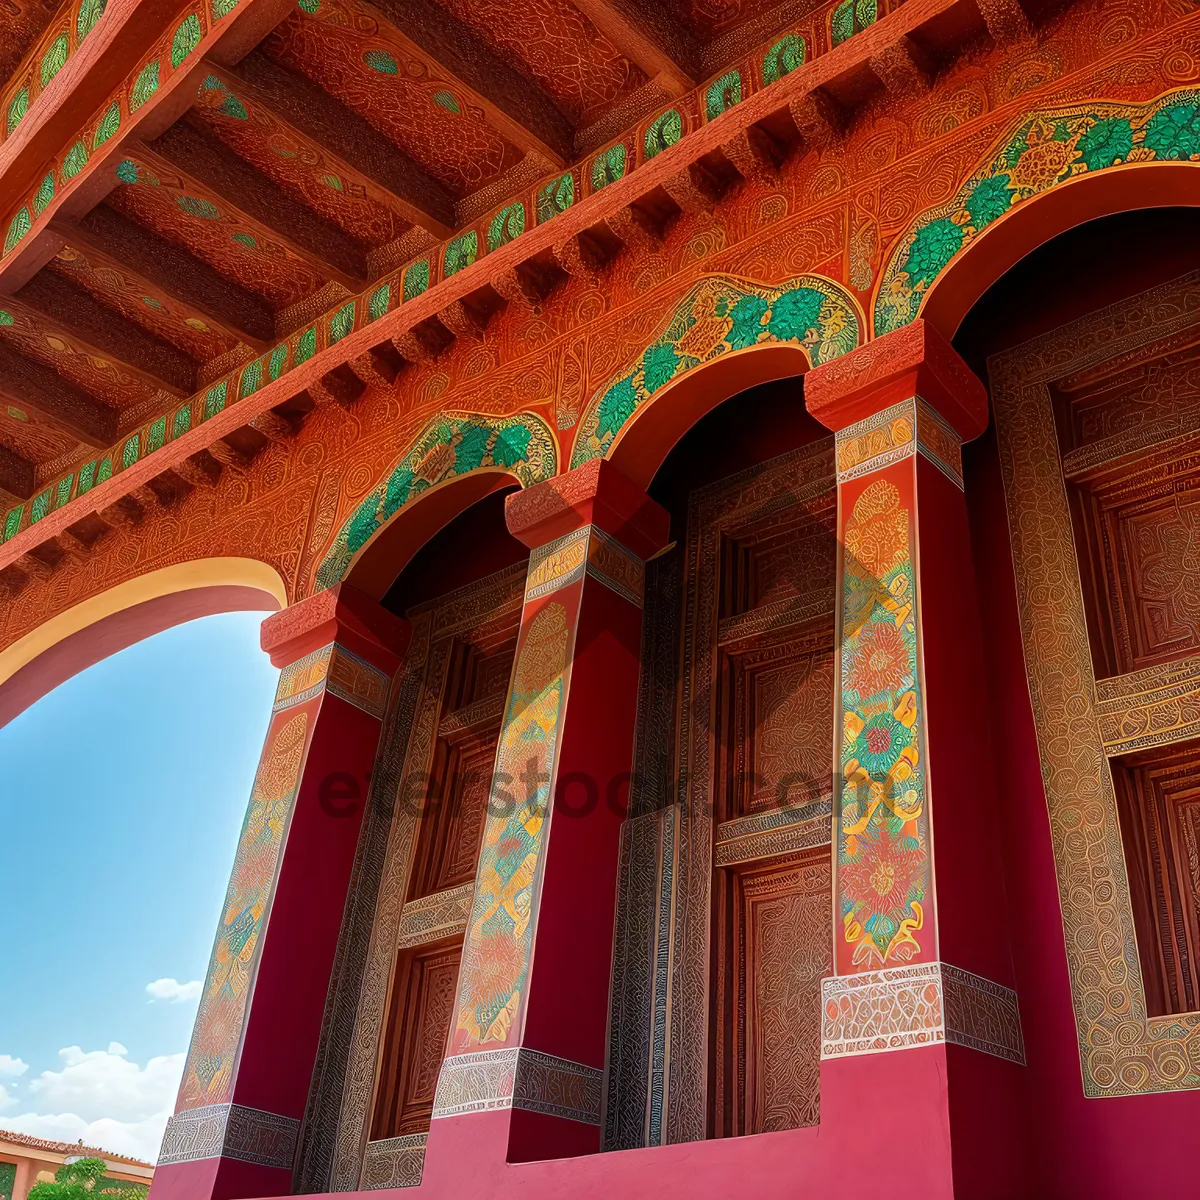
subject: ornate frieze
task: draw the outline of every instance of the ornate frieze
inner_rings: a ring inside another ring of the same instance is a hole
[[[719,823],[716,832],[715,865],[721,868],[831,844],[832,795],[828,794],[807,804],[772,809]]]
[[[160,1166],[220,1157],[291,1171],[300,1124],[296,1119],[232,1103],[223,1103],[179,1112],[168,1121],[158,1162]]]
[[[883,1052],[946,1043],[957,1044],[1024,1065],[1024,1052],[1016,992],[947,963],[933,962],[888,968],[854,975],[828,977],[822,983],[822,1022],[821,1055],[824,1059]]]
[[[491,1110],[516,1108],[598,1125],[601,1117],[602,1070],[522,1047],[466,1053],[447,1058],[443,1063],[434,1104],[433,1119]]]
[[[1112,757],[1197,736],[1200,732],[1200,656],[1193,656],[1180,661],[1159,664],[1096,682],[1096,717],[1106,753]]]

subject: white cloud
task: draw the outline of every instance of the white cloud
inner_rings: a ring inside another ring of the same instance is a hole
[[[44,1071],[29,1082],[30,1101],[39,1111],[4,1117],[5,1127],[36,1136],[72,1142],[82,1139],[85,1144],[152,1162],[156,1160],[166,1122],[172,1112],[186,1056],[180,1054],[151,1058],[144,1067],[128,1059],[125,1047],[113,1041],[107,1050],[86,1052],[76,1045],[59,1050],[62,1070]]]
[[[14,1079],[23,1075],[28,1071],[28,1064],[19,1058],[15,1058],[7,1054],[0,1054],[0,1079]]]
[[[197,979],[183,984],[173,978],[161,978],[146,985],[145,991],[151,998],[151,1002],[160,1001],[180,1003],[198,1000],[202,989],[202,982]]]
[[[15,1097],[10,1096],[4,1084],[0,1084],[0,1110],[10,1107],[16,1103]]]

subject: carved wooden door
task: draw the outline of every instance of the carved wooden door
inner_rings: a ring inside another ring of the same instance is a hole
[[[830,834],[834,647],[835,496],[831,443],[826,439],[692,494],[686,545],[652,564],[648,577],[635,782],[624,840],[605,1121],[605,1144],[613,1148],[789,1128],[817,1123],[820,981],[831,969]]]
[[[302,1175],[312,1190],[348,1191],[419,1183],[437,1079],[445,1051],[503,709],[516,643],[526,571],[522,563],[409,611],[413,633],[395,693],[372,788],[371,809],[352,892],[303,1147]]]

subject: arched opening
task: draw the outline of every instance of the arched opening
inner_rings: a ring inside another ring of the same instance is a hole
[[[965,275],[931,298],[925,312],[955,335],[955,346],[990,389],[993,422],[982,438],[964,448],[964,469],[987,663],[983,693],[1005,787],[997,824],[1005,861],[1013,953],[1025,1037],[1035,1176],[1050,1195],[1074,1190],[1136,1193],[1142,1170],[1119,1155],[1078,1170],[1090,1144],[1182,1137],[1197,1119],[1197,1093],[1169,1066],[1200,1034],[1195,956],[1200,925],[1200,884],[1189,866],[1200,758],[1191,680],[1200,644],[1191,602],[1197,570],[1192,557],[1200,511],[1200,320],[1200,210],[1153,206],[1064,227],[1065,213],[1041,228],[1043,242],[1031,250],[1028,231],[1004,245],[1017,214],[998,225],[992,264],[969,287]],[[1172,172],[1112,171],[1126,205],[1179,203],[1186,166]],[[1168,1154],[1155,1169],[1159,1189],[1184,1186],[1193,1167],[1187,1154]],[[1077,221],[1096,210],[1075,208]]]
[[[363,850],[364,869],[342,937],[365,948],[362,963],[346,962],[337,988],[354,997],[369,990],[383,999],[377,1006],[354,1003],[336,1013],[322,1051],[348,1080],[345,1088],[330,1088],[320,1097],[339,1136],[361,1139],[363,1154],[340,1158],[330,1179],[315,1139],[301,1146],[300,1179],[313,1190],[369,1187],[418,1169],[449,1029],[465,929],[521,611],[529,550],[507,532],[504,502],[520,485],[511,476],[489,471],[453,481],[407,505],[367,548],[348,581],[376,593],[384,607],[412,622],[413,633],[402,669],[405,689],[382,734],[372,806],[390,815],[370,828]]]
[[[728,355],[680,377],[635,414],[619,432],[607,456],[638,487],[648,488],[673,449],[704,417],[735,395],[774,381],[799,378],[810,368],[807,353],[795,344],[762,345]],[[795,402],[799,403],[800,391],[798,385],[794,390]]]
[[[178,624],[217,613],[248,610],[275,611],[288,603],[284,581],[272,567],[258,560],[235,558],[196,559],[147,573],[92,597],[51,618],[0,652],[0,727],[58,685],[89,666],[149,636]]]
[[[260,612],[226,611],[175,624],[96,661],[30,705],[0,731],[0,820],[5,848],[5,884],[22,914],[3,934],[3,958],[9,965],[1,1008],[6,1060],[3,1127],[19,1134],[89,1147],[154,1164],[174,1102],[212,947],[213,916],[221,907],[271,712],[278,672],[259,648]]]
[[[474,518],[466,518],[484,498],[500,493],[507,494],[522,484],[518,476],[500,468],[482,468],[454,478],[430,488],[405,505],[378,530],[355,557],[346,578],[350,585],[374,599],[381,600],[388,594],[403,571],[423,547],[428,548],[447,527],[458,521],[459,530],[470,527]],[[456,544],[461,538],[460,532],[439,541],[440,545]],[[469,553],[466,557],[468,561],[476,556]]]
[[[1168,212],[1171,207],[1200,205],[1200,174],[1187,162],[1162,162],[1121,167],[1071,180],[1016,208],[990,225],[955,258],[930,289],[921,306],[920,315],[948,339],[954,338],[967,314],[1010,269],[1056,237],[1103,218],[1140,211],[1150,215],[1140,219],[1143,227],[1176,225],[1179,219]],[[1077,260],[1070,265],[1088,274],[1090,264]],[[1023,264],[1021,278],[1035,278],[1027,264]],[[1111,255],[1100,252],[1097,262],[1111,262]],[[1056,281],[1070,290],[1074,282],[1069,278]]]
[[[811,1126],[819,1120],[818,1057],[819,988],[831,960],[829,826],[836,497],[831,435],[805,412],[802,380],[782,377],[723,397],[715,392],[715,372],[702,385],[703,415],[654,447],[649,492],[671,515],[672,548],[648,564],[634,774],[623,840],[603,1144],[612,1149]],[[688,411],[682,406],[670,415],[681,423]]]

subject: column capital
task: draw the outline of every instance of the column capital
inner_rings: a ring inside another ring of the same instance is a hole
[[[298,602],[266,618],[261,627],[260,644],[276,667],[283,668],[291,665],[308,654],[335,641],[390,673],[406,647],[409,635],[408,623],[380,606],[377,602],[344,583],[339,584]]]
[[[570,471],[513,494],[506,502],[506,520],[509,531],[531,549],[536,549],[587,525],[595,525],[643,559],[649,558],[666,544],[669,534],[669,516],[661,507],[605,459],[594,459]]]
[[[806,407],[812,416],[837,433],[902,401],[919,396],[949,423],[964,442],[979,436],[987,426],[988,400],[985,387],[948,342],[928,322],[918,319],[806,374],[804,386]]]

